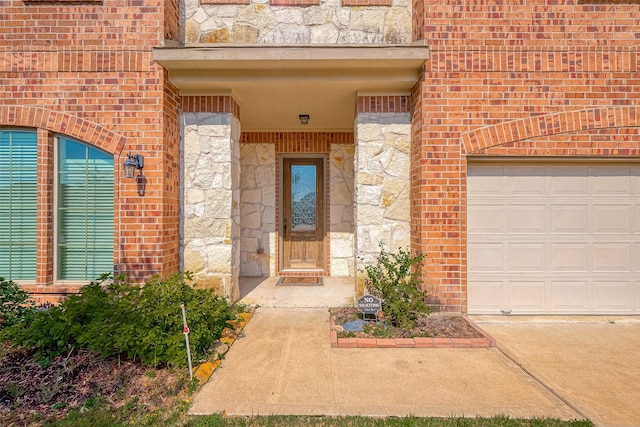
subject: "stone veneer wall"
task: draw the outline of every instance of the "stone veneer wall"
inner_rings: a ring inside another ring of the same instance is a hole
[[[263,276],[268,277],[274,275],[276,271],[275,258],[277,240],[275,211],[276,203],[275,193],[276,179],[276,167],[275,148],[274,144],[258,143],[241,144],[240,149],[241,178],[240,233],[240,276]]]
[[[354,178],[354,151],[353,134],[346,132],[244,132],[240,144],[242,174],[241,175],[241,261],[240,274],[250,276],[274,276],[278,269],[276,263],[277,242],[276,225],[278,173],[277,163],[278,155],[307,153],[314,156],[322,154],[327,155],[328,175],[328,234],[329,248],[326,253],[330,260],[329,271],[332,276],[354,277],[355,271],[353,198]]]
[[[355,147],[351,144],[332,144],[329,157],[330,179],[330,223],[329,227],[330,239],[330,267],[332,276],[355,277],[354,220],[354,167]]]
[[[355,213],[357,233],[357,264],[360,269],[367,263],[375,262],[379,253],[379,243],[383,242],[388,250],[395,252],[399,247],[408,248],[410,244],[410,166],[411,118],[409,112],[363,112],[356,116],[356,196]]]
[[[239,146],[240,124],[236,117],[229,113],[183,113],[183,183],[182,244],[184,269],[194,273],[196,282],[202,287],[213,288],[223,295],[236,300],[239,296],[238,278],[240,263],[240,246],[238,242],[240,222],[239,212],[240,192],[240,150]]]
[[[400,44],[411,43],[412,34],[411,19],[411,0],[392,0],[391,6],[341,7],[341,0],[331,0],[323,1],[317,6],[298,7],[293,5],[281,6],[271,6],[268,0],[253,0],[247,5],[202,5],[199,0],[185,0],[185,44],[202,43],[225,43],[248,44],[264,43],[281,44]]]

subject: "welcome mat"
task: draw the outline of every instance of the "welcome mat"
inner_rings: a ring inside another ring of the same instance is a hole
[[[322,286],[323,282],[322,277],[280,277],[276,285],[279,286]]]

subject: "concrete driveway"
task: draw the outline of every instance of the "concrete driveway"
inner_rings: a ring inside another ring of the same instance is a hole
[[[600,426],[640,426],[640,317],[489,317],[475,316],[473,321],[494,337],[500,350],[535,379],[577,412]]]

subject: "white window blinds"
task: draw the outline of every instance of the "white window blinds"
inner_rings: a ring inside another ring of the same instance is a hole
[[[58,186],[57,275],[61,280],[92,280],[104,273],[113,272],[114,222],[114,198],[113,157],[97,149],[79,142],[60,137],[59,141],[58,158]]]
[[[13,280],[36,280],[36,224],[37,202],[37,132],[23,131],[0,131],[0,277]]]

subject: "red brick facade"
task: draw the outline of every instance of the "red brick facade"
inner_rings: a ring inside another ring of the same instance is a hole
[[[57,134],[69,136],[102,149],[114,156],[115,201],[114,266],[137,281],[155,274],[166,274],[178,270],[179,188],[179,130],[177,93],[168,82],[163,69],[152,61],[152,48],[159,45],[164,38],[177,40],[179,36],[178,1],[142,1],[132,5],[110,0],[99,2],[28,2],[8,0],[0,4],[0,125],[4,128],[18,127],[38,129],[38,189],[41,196],[38,201],[37,276],[35,283],[25,284],[25,289],[49,300],[57,300],[60,295],[77,289],[77,285],[57,283],[53,276],[53,137]],[[143,198],[137,195],[135,181],[122,178],[122,161],[129,152],[145,155],[146,194]]]
[[[412,247],[428,255],[424,278],[435,305],[446,311],[466,312],[466,197],[467,163],[475,157],[561,156],[578,157],[601,156],[624,158],[640,157],[640,78],[639,74],[640,8],[637,4],[583,4],[578,0],[461,1],[413,0],[413,41],[429,46],[430,56],[410,96],[359,97],[356,111],[412,111],[411,183]],[[53,276],[54,206],[54,136],[61,133],[109,152],[114,156],[115,204],[114,266],[136,280],[171,273],[179,269],[180,153],[179,111],[225,111],[240,117],[239,106],[229,97],[179,97],[166,72],[152,60],[152,49],[167,40],[180,41],[180,3],[175,0],[144,0],[125,5],[117,0],[54,2],[7,0],[0,4],[0,126],[37,129],[38,133],[38,227],[37,280],[24,288],[51,300],[78,287],[56,282]],[[122,179],[122,162],[130,152],[145,155],[146,194],[139,197],[135,181]],[[242,142],[289,137],[296,145],[309,139],[305,136],[273,132],[242,135]],[[317,5],[316,0],[280,0],[270,5]],[[354,0],[346,4],[373,5],[387,1]],[[248,3],[244,1],[202,1],[209,4]]]
[[[427,253],[427,267],[424,279],[436,304],[446,311],[466,311],[466,181],[467,161],[474,156],[605,156],[629,157],[640,155],[638,139],[640,84],[638,73],[638,52],[640,44],[640,6],[631,4],[615,4],[579,5],[576,0],[559,1],[480,2],[450,1],[445,3],[429,0],[417,6],[414,1],[414,35],[417,39],[423,34],[430,51],[430,58],[414,91],[412,188],[413,248]]]

